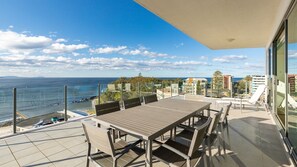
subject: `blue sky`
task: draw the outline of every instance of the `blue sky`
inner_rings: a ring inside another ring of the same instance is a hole
[[[41,0],[2,0],[0,4],[0,76],[8,76],[12,75],[29,77],[34,76],[57,77],[103,77],[136,76],[140,71],[144,76],[163,77],[194,77],[211,76],[215,70],[219,70],[226,74],[230,74],[236,77],[255,74],[264,74],[265,62],[265,52],[264,48],[252,49],[211,50],[194,40],[131,0]]]

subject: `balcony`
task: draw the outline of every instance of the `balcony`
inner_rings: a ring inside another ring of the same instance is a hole
[[[214,146],[212,162],[214,166],[225,166],[227,167],[236,166],[294,166],[290,160],[289,155],[285,149],[284,145],[276,126],[270,114],[261,108],[257,111],[247,108],[242,110],[231,108],[229,118],[229,130],[225,129],[225,142],[227,146],[227,150],[226,155],[219,155]],[[86,161],[87,145],[81,124],[81,119],[56,124],[9,137],[2,138],[0,142],[0,166],[59,166],[63,167],[70,166],[86,166]],[[144,155],[132,164],[132,166],[144,166]],[[153,166],[168,166],[161,162],[154,160]],[[128,137],[127,141],[133,141],[137,139],[132,137]],[[213,103],[211,108],[218,108],[219,106]],[[165,134],[165,139],[169,137],[169,134]]]

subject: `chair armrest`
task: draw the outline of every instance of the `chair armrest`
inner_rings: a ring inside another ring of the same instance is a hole
[[[116,159],[120,158],[121,156],[128,152],[129,152],[129,150],[136,146],[138,144],[142,142],[142,141],[140,138],[139,140],[133,143],[126,146],[126,148],[115,156]]]
[[[156,140],[153,141],[159,144],[163,147],[169,149],[171,151],[176,153],[186,159],[187,159],[191,158],[189,156],[174,148],[164,143],[160,142]]]
[[[179,124],[181,125],[177,125],[177,127],[187,130],[187,131],[194,132],[194,128],[192,127],[190,127],[185,125]]]
[[[162,148],[163,147],[179,155],[185,159],[187,160],[191,158],[190,157],[182,152],[166,144],[162,144]]]
[[[209,109],[209,111],[217,112],[221,112],[219,110]]]

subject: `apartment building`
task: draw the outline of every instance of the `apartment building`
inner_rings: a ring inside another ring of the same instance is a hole
[[[230,75],[223,75],[223,89],[227,89],[231,91],[233,89],[232,86],[233,80],[232,82],[233,77]]]
[[[205,78],[188,78],[184,80],[182,88],[183,93],[195,95],[199,94],[204,95],[208,94],[207,93],[207,89],[206,91],[207,85],[207,79]],[[199,87],[198,85],[199,83]]]

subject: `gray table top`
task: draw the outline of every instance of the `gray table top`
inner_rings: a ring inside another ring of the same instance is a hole
[[[136,136],[145,140],[152,140],[156,138],[170,130],[179,124],[185,121],[192,116],[198,111],[202,111],[205,109],[209,108],[210,103],[179,100],[178,101],[173,99],[167,100],[161,100],[157,102],[152,103],[131,108],[121,111],[99,116],[93,118],[96,122],[105,126],[110,126]],[[165,108],[167,106],[170,108]]]

